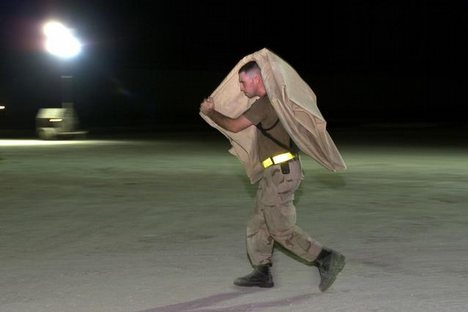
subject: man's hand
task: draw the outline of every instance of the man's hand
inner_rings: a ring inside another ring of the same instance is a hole
[[[208,97],[201,103],[200,107],[200,111],[207,116],[213,120],[216,124],[225,129],[232,132],[236,133],[252,125],[252,123],[247,118],[242,115],[234,119],[226,116],[216,111],[214,107],[214,102],[212,97]]]
[[[200,106],[200,111],[204,114],[208,116],[210,113],[214,111],[214,102],[212,98],[211,97],[207,97],[209,98],[204,99]]]

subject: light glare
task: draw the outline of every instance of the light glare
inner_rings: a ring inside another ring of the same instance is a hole
[[[74,35],[72,30],[66,27],[62,24],[56,21],[52,21],[45,24],[43,28],[43,31],[46,37],[45,48],[48,52],[56,56],[63,58],[70,58],[78,55],[81,51],[82,46],[80,42]]]

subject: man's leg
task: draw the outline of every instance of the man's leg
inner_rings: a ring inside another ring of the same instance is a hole
[[[259,200],[264,213],[263,215],[270,234],[276,241],[293,253],[306,261],[311,262],[317,258],[322,249],[321,244],[313,239],[304,231],[296,225],[296,209],[294,205],[294,194],[301,182],[302,178],[302,171],[299,160],[289,162],[289,174],[283,174],[279,166],[275,166],[268,168],[265,172],[265,190],[263,191]]]
[[[265,172],[265,184],[267,188],[262,194],[261,203],[264,213],[264,217],[270,234],[274,240],[302,259],[303,259],[318,266],[321,277],[320,289],[324,291],[329,288],[336,278],[337,274],[343,269],[344,263],[344,256],[332,250],[325,248],[318,242],[312,239],[309,235],[296,225],[296,211],[293,203],[294,197],[294,193],[299,186],[302,178],[302,171],[299,160],[289,163],[290,174],[283,174],[277,166],[273,167]]]
[[[257,192],[255,209],[248,223],[246,231],[246,236],[247,252],[252,265],[256,266],[259,265],[271,264],[274,244],[274,240],[270,233],[265,220],[264,211],[261,200],[265,189],[264,180],[262,179],[259,183]]]
[[[268,230],[263,213],[263,207],[261,207],[259,199],[263,197],[262,192],[265,187],[261,180],[258,187],[256,205],[254,212],[249,221],[247,228],[246,238],[247,252],[254,269],[250,274],[236,279],[233,283],[238,286],[254,286],[270,288],[274,285],[270,269],[271,265],[274,241]]]

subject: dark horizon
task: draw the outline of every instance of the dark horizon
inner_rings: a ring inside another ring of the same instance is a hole
[[[34,129],[34,118],[39,108],[60,107],[62,94],[60,75],[73,74],[73,100],[82,126],[93,128],[176,126],[196,127],[203,122],[198,116],[198,106],[201,100],[212,92],[237,62],[244,56],[265,47],[276,53],[292,65],[317,94],[319,108],[330,124],[421,122],[464,123],[464,92],[467,88],[466,75],[467,1],[448,2],[440,1],[379,2],[363,1],[356,3],[335,0],[325,3],[289,4],[265,7],[258,4],[246,8],[233,3],[176,1],[156,5],[150,2],[107,5],[103,0],[85,4],[75,1],[23,1],[19,3],[4,3],[0,14],[2,67],[1,71],[0,104],[7,107],[0,114],[0,129]],[[85,42],[83,54],[66,64],[58,61],[40,49],[40,24],[47,17],[63,18]]]

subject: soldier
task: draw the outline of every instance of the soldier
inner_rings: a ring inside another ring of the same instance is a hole
[[[200,106],[201,113],[212,120],[220,127],[230,132],[237,133],[253,125],[257,127],[261,133],[257,138],[257,151],[263,170],[258,185],[255,210],[247,225],[247,252],[253,268],[252,272],[245,276],[237,278],[233,283],[238,286],[255,286],[268,288],[274,286],[271,270],[274,242],[278,243],[302,259],[318,268],[321,278],[319,289],[323,291],[327,290],[333,283],[345,264],[345,257],[340,253],[332,249],[324,247],[296,225],[296,213],[293,201],[295,192],[298,188],[303,178],[299,151],[280,120],[277,113],[271,104],[261,74],[261,70],[256,61],[250,61],[243,65],[238,72],[240,90],[249,98],[259,98],[242,114],[236,118],[229,117],[215,110],[214,100],[210,97],[204,100]]]

